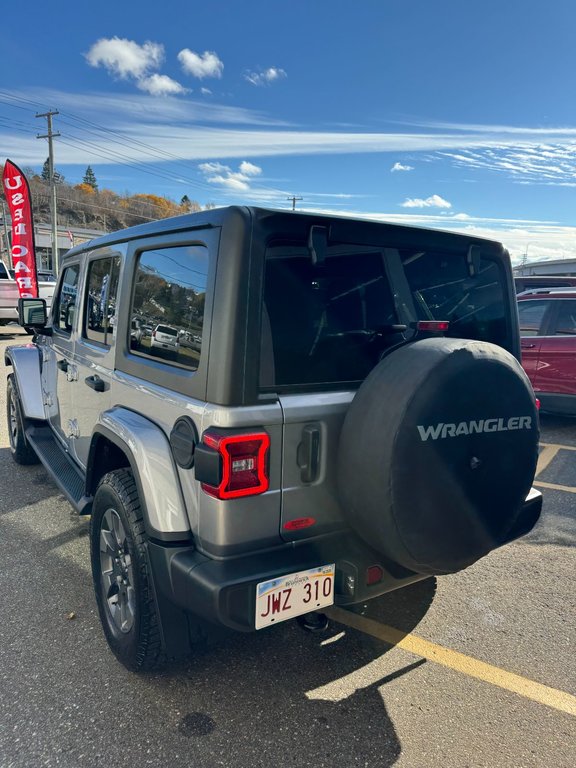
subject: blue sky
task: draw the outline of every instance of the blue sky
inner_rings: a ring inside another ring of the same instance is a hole
[[[159,2],[101,1],[94,3],[31,0],[4,8],[0,34],[0,157],[39,170],[47,155],[46,141],[35,138],[47,128],[35,113],[57,108],[53,127],[62,134],[55,142],[56,167],[71,184],[80,182],[88,164],[94,169],[100,187],[123,193],[147,192],[180,200],[184,194],[202,204],[258,204],[287,209],[291,194],[302,198],[297,207],[466,231],[504,240],[516,262],[527,252],[529,259],[576,256],[576,45],[576,4],[571,0],[466,3],[461,0],[359,0],[355,3],[336,0]]]

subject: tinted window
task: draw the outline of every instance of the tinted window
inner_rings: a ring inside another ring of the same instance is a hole
[[[536,300],[532,301],[519,301],[518,306],[520,333],[523,336],[534,336],[539,334],[544,316],[549,306],[549,300]]]
[[[62,281],[54,302],[52,310],[53,314],[53,326],[63,332],[70,333],[73,325],[77,302],[77,291],[78,285],[79,265],[72,265],[65,269],[62,277]]]
[[[431,250],[427,251],[402,251],[401,255],[405,273],[411,290],[418,319],[423,320],[448,320],[450,324],[447,336],[458,338],[467,338],[490,342],[508,348],[508,331],[506,319],[506,307],[502,287],[502,275],[496,262],[483,258],[471,267],[464,252],[460,255]]]
[[[130,345],[133,353],[185,367],[194,370],[198,367],[201,349],[208,264],[208,251],[205,246],[195,245],[157,249],[141,252],[137,262],[131,311],[131,323],[139,323],[139,332],[131,331]]]
[[[553,332],[554,335],[576,335],[576,301],[568,300],[559,302],[559,309]]]
[[[88,271],[83,334],[85,338],[108,346],[112,344],[115,323],[116,307],[116,301],[120,264],[119,257],[109,257],[90,262]]]
[[[7,270],[3,263],[1,261],[0,264],[0,279],[9,279],[9,275]]]
[[[262,384],[293,385],[312,383],[330,383],[362,380],[378,361],[383,349],[398,341],[398,333],[391,327],[398,322],[380,251],[358,254],[353,251],[329,254],[324,263],[314,267],[308,252],[297,253],[292,249],[273,248],[268,251],[265,290],[265,311],[263,323],[262,356],[272,355],[274,374],[263,374],[272,367],[264,364],[262,368]]]

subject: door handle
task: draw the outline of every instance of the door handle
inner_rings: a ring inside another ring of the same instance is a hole
[[[536,347],[536,345],[534,344],[521,344],[521,348],[524,349],[532,349]]]
[[[68,361],[65,359],[60,359],[62,360],[58,360],[56,364],[59,369],[64,372],[68,372]]]
[[[308,424],[303,430],[302,435],[302,441],[298,447],[297,457],[297,461],[301,471],[301,479],[303,483],[312,483],[318,476],[320,460],[320,428]]]
[[[91,388],[97,392],[102,392],[106,390],[106,385],[104,381],[98,375],[93,375],[85,378],[85,383]]]

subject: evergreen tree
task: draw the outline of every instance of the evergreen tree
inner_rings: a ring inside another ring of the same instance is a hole
[[[44,163],[42,168],[41,177],[42,181],[49,185],[50,181],[50,167],[49,158],[47,158]],[[54,169],[54,180],[56,184],[63,184],[65,180],[64,176]]]
[[[93,170],[89,164],[86,170],[82,183],[86,184],[96,191],[98,187],[97,181]]]

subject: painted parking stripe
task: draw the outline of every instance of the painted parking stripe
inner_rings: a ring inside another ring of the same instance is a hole
[[[534,486],[546,489],[557,490],[571,493],[576,494],[576,487],[571,486],[567,486],[535,480],[533,483]]]
[[[536,477],[545,470],[561,449],[561,445],[541,444],[541,450],[538,457],[536,472]]]
[[[491,684],[554,709],[564,712],[576,717],[576,697],[564,692],[547,686],[481,661],[456,651],[444,647],[410,634],[406,634],[394,628],[332,605],[325,613],[333,620],[426,659],[464,674]]]

